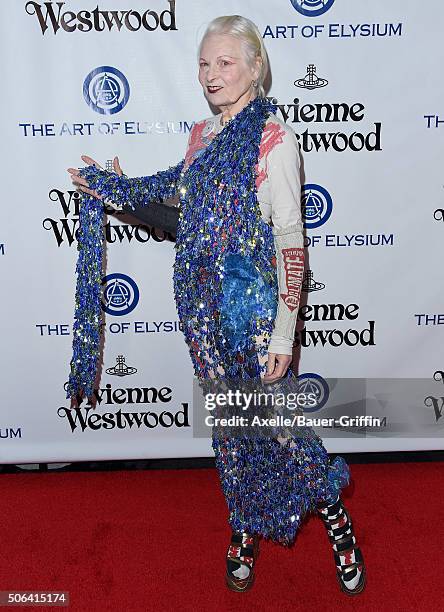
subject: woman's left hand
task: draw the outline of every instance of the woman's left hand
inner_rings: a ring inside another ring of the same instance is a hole
[[[267,372],[264,376],[262,381],[269,383],[274,382],[284,376],[292,360],[292,355],[277,354],[268,352],[268,356],[267,367]]]

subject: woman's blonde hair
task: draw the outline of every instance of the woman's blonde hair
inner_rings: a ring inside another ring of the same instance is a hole
[[[217,17],[209,23],[202,37],[199,47],[199,57],[202,44],[206,36],[210,34],[229,34],[240,38],[243,44],[247,61],[249,65],[253,68],[257,59],[261,58],[261,67],[259,76],[257,80],[257,92],[259,97],[265,97],[264,83],[269,67],[268,56],[260,33],[256,25],[250,19],[237,15]]]

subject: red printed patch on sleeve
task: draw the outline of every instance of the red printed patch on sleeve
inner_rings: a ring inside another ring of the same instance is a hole
[[[291,312],[298,307],[304,271],[304,248],[288,248],[282,250],[285,274],[285,287],[286,293],[281,293],[280,296]]]

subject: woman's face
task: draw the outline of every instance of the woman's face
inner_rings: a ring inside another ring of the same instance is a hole
[[[248,64],[242,48],[242,43],[239,38],[228,34],[208,34],[203,41],[199,61],[199,81],[203,88],[204,94],[208,101],[216,107],[233,107],[243,106],[253,95],[252,81],[257,80],[259,73],[259,64],[253,70]]]

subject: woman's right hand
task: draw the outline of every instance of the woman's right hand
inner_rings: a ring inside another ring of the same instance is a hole
[[[81,191],[99,199],[103,199],[104,198],[94,190],[90,189],[88,182],[84,178],[80,176],[79,169],[73,168],[68,168],[67,171],[71,174],[71,178],[73,183],[78,191]],[[82,155],[81,158],[87,165],[93,165],[100,169],[104,169],[96,161],[86,155]],[[117,155],[113,161],[113,169],[119,177],[123,174],[120,165]]]

